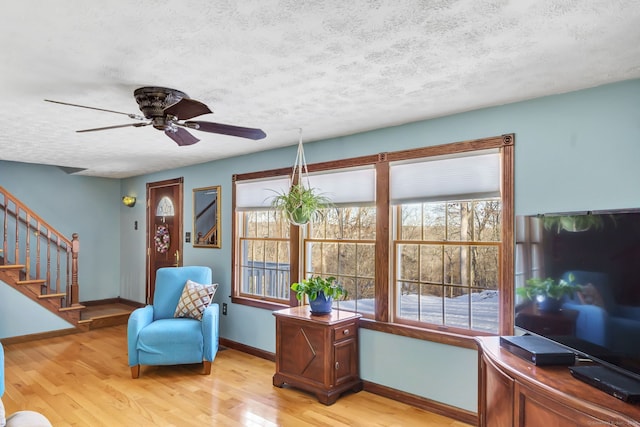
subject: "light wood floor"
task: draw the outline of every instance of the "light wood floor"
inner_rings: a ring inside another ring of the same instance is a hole
[[[272,376],[276,368],[272,362],[231,349],[220,350],[213,363],[211,376],[200,375],[201,365],[161,367],[142,367],[140,379],[132,380],[127,364],[126,325],[118,325],[76,334],[5,346],[6,389],[3,401],[8,413],[25,409],[36,410],[46,415],[55,427],[74,426],[222,426],[407,426],[464,427],[468,425],[363,391],[345,395],[330,407],[320,404],[311,395],[296,389],[272,387]]]
[[[122,303],[108,303],[102,304],[88,305],[81,313],[81,318],[84,319],[97,318],[117,315],[124,314],[129,315],[136,307],[128,304]]]

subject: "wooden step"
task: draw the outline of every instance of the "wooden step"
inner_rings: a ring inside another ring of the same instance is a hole
[[[46,294],[38,295],[38,298],[41,299],[46,299],[61,298],[66,297],[66,293],[53,293],[51,294]]]
[[[30,280],[22,280],[16,281],[16,284],[19,285],[32,285],[36,284],[41,285],[46,283],[46,280],[44,279],[32,279]]]
[[[121,314],[117,314],[94,317],[90,319],[91,321],[90,328],[91,330],[106,327],[118,325],[127,325],[130,313],[123,313]]]
[[[75,305],[68,307],[62,307],[57,310],[61,312],[76,311],[81,310],[86,308],[85,306],[78,304],[79,305]]]
[[[20,270],[25,268],[25,265],[15,264],[7,264],[5,265],[0,265],[0,270]]]

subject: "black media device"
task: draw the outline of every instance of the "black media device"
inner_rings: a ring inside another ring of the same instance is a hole
[[[584,366],[575,366],[569,367],[571,374],[576,378],[621,400],[630,403],[640,403],[640,381],[612,370],[600,365],[586,365]]]
[[[527,361],[539,366],[558,365],[574,365],[576,357],[574,353],[566,348],[547,339],[533,335],[523,335],[521,336],[500,336],[500,344],[503,348]]]

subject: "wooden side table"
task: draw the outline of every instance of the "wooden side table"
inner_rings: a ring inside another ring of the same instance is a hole
[[[287,384],[313,393],[322,404],[332,405],[342,393],[348,390],[356,392],[361,391],[363,386],[359,374],[358,327],[360,314],[337,310],[325,315],[311,315],[308,305],[276,311],[273,313],[276,319],[276,372],[273,377],[273,385],[279,387]]]

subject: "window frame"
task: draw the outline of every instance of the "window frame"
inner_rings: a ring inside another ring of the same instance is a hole
[[[309,270],[312,258],[307,248],[318,244],[341,245],[353,245],[357,250],[358,246],[371,246],[375,254],[376,239],[364,239],[361,235],[357,238],[334,238],[336,237],[324,238],[314,237],[311,231],[314,223],[310,222],[305,228],[305,232],[302,237],[302,253],[303,261],[301,273],[305,278],[307,274],[330,276],[335,276],[339,282],[342,278],[349,277],[355,281],[372,279],[375,287],[375,261],[373,262],[374,268],[373,277],[359,276],[356,271],[353,275],[330,272],[313,272]],[[338,206],[335,208],[351,208],[362,209],[368,207],[375,208],[369,203],[358,204],[357,202],[353,204]],[[364,317],[373,318],[375,314],[358,311]],[[334,301],[334,307],[340,308],[341,301]],[[354,296],[350,289],[350,296]],[[344,310],[350,311],[348,308]]]
[[[244,253],[245,244],[252,245],[257,242],[261,243],[265,246],[269,246],[274,244],[279,247],[282,242],[290,245],[290,240],[287,236],[278,237],[274,236],[262,237],[244,234],[249,225],[247,221],[247,215],[250,217],[257,212],[256,216],[271,216],[275,214],[267,209],[253,210],[243,210],[235,213],[236,216],[240,218],[237,222],[239,228],[236,232],[236,239],[238,243],[239,264],[239,279],[238,283],[242,282],[244,273],[249,262],[255,262],[255,259],[245,261],[240,253]],[[289,299],[267,295],[263,295],[256,293],[245,292],[241,285],[237,291],[240,297],[251,299],[255,299],[271,303],[280,304],[290,304]],[[277,267],[281,264],[276,260],[276,269],[269,269],[264,266],[255,270],[262,271],[265,276],[269,276],[268,271],[275,271],[275,277],[284,271]],[[284,229],[286,224],[284,218],[276,218],[273,224]],[[243,232],[239,233],[241,227]],[[263,264],[266,263],[263,259]],[[251,268],[252,272],[255,269]]]
[[[514,273],[514,187],[515,183],[514,168],[514,133],[498,136],[378,154],[308,165],[309,173],[336,170],[373,164],[376,172],[376,231],[375,252],[376,260],[387,260],[375,263],[375,315],[373,319],[361,318],[361,327],[388,333],[468,348],[476,348],[473,335],[492,335],[476,331],[454,330],[450,328],[428,328],[396,323],[392,323],[389,310],[390,294],[393,290],[392,281],[393,261],[390,257],[391,251],[391,210],[389,188],[390,163],[400,161],[447,155],[468,153],[498,148],[500,153],[502,215],[499,284],[499,335],[513,335]],[[240,296],[238,292],[237,236],[235,183],[243,180],[286,176],[291,174],[290,167],[271,170],[233,175],[232,198],[233,213],[232,218],[232,302],[267,309],[275,310],[298,305],[295,294],[291,293],[289,305],[277,304]],[[301,280],[303,249],[300,227],[291,226],[290,234],[291,280]]]
[[[447,248],[466,247],[469,251],[470,257],[472,247],[495,248],[497,252],[498,266],[502,248],[502,239],[498,240],[453,240],[425,239],[423,234],[422,239],[405,239],[401,237],[402,224],[399,218],[402,210],[403,204],[392,205],[394,220],[394,231],[390,246],[393,259],[398,260],[400,253],[399,247],[410,245],[415,246],[441,246],[444,254]],[[487,333],[480,330],[433,323],[422,320],[417,320],[401,316],[399,312],[398,300],[394,298],[394,305],[392,323],[397,324],[404,324],[433,329],[445,330],[468,335],[470,331],[473,335],[487,335]],[[396,262],[392,263],[393,277],[390,283],[390,295],[398,296],[398,274],[402,266]],[[444,289],[451,287],[469,289],[480,289],[468,283],[463,283],[448,285],[435,282],[432,286]],[[403,279],[402,282],[410,281],[419,287],[426,284],[421,279],[409,280]],[[489,201],[489,199],[480,198],[461,202],[472,204],[477,201]],[[473,309],[471,301],[469,303],[469,323],[474,319],[471,313]],[[444,200],[430,203],[443,203],[447,205],[455,201]],[[464,265],[470,275],[470,264]],[[445,319],[445,310],[441,314]]]

